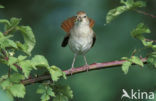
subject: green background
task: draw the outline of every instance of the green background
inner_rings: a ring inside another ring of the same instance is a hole
[[[50,65],[55,65],[59,67],[63,70],[70,69],[73,57],[73,54],[68,47],[64,48],[61,47],[61,43],[66,33],[61,29],[60,25],[63,20],[76,14],[76,12],[81,10],[87,12],[88,16],[94,19],[96,23],[95,22],[94,30],[96,34],[97,38],[95,45],[87,54],[87,59],[89,64],[100,62],[104,62],[116,60],[120,60],[124,56],[130,56],[134,49],[140,49],[143,47],[140,41],[135,39],[131,37],[130,32],[135,28],[138,23],[143,22],[148,26],[149,26],[152,32],[150,36],[152,39],[156,39],[156,19],[151,17],[136,13],[135,11],[130,11],[123,14],[117,18],[111,23],[105,26],[104,27],[107,12],[111,9],[116,7],[120,5],[120,0],[0,0],[0,3],[6,7],[0,10],[0,18],[6,18],[17,17],[22,18],[22,25],[27,25],[31,26],[36,37],[37,43],[33,51],[32,55],[39,54],[44,55],[48,60]],[[62,80],[61,83],[70,85],[74,93],[74,99],[71,101],[121,101],[122,88],[128,91],[132,89],[150,92],[151,91],[155,91],[156,85],[156,71],[151,65],[147,65],[143,68],[136,66],[132,66],[129,71],[127,75],[126,75],[121,71],[121,67],[117,67],[108,69],[104,69],[95,71],[87,72],[71,76],[66,80]],[[24,99],[15,99],[18,101],[40,101],[40,95],[37,95],[36,92],[37,84],[34,84],[27,86],[27,93]],[[156,0],[146,0],[148,6],[141,10],[154,14],[156,10]],[[83,57],[79,56],[76,61],[75,67],[78,67],[84,65]],[[0,63],[0,75],[4,74],[8,68]],[[7,101],[9,100],[1,97],[3,92],[0,92],[0,101]],[[142,52],[142,56],[144,56],[147,51],[146,52]],[[2,97],[6,96],[4,93]]]

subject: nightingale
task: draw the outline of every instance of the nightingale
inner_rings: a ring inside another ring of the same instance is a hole
[[[95,23],[93,19],[89,18],[85,12],[84,11],[80,11],[78,12],[77,12],[76,16],[73,16],[69,18],[62,22],[61,26],[64,31],[66,32],[66,36],[64,38],[62,42],[62,47],[66,47],[68,45],[71,50],[74,54],[73,63],[72,61],[71,70],[70,68],[71,72],[72,72],[76,58],[78,55],[82,55],[84,59],[85,63],[85,64],[84,68],[88,71],[89,66],[86,59],[85,55],[94,45],[96,40],[96,36],[92,28],[93,28],[94,24]]]

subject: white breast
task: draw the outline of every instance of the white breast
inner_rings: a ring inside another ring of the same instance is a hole
[[[70,32],[70,37],[69,42],[68,44],[71,50],[75,53],[81,55],[81,54],[85,54],[91,47],[93,40],[93,32],[91,28],[87,25],[78,25],[80,26],[76,25],[78,26],[74,26],[72,30]]]

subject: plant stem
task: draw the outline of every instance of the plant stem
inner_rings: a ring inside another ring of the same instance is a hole
[[[117,66],[121,66],[125,60],[121,60],[119,61],[106,62],[102,63],[96,63],[89,65],[88,71],[97,70],[101,69],[114,68],[120,68]],[[51,76],[49,75],[42,75],[40,76],[24,80],[21,82],[25,85],[29,85],[29,84],[42,82],[46,80],[51,80]],[[82,67],[74,68],[72,71],[72,75],[71,75],[71,71],[70,70],[66,70],[62,71],[68,76],[71,76],[75,74],[82,73],[83,72],[87,72],[87,71],[84,67],[83,65]],[[145,65],[147,63],[147,59],[145,58],[141,58],[141,60]],[[133,65],[135,65],[134,63]]]

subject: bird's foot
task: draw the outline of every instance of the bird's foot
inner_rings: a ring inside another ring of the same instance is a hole
[[[74,69],[74,67],[72,67],[69,69],[69,72],[72,76]]]
[[[84,71],[85,69],[88,73],[89,67],[89,65],[87,63],[84,67]]]

